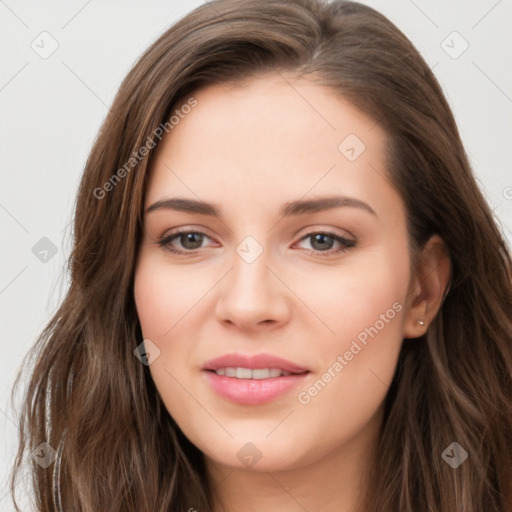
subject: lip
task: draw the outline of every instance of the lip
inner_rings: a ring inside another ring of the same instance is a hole
[[[285,359],[265,353],[253,355],[247,355],[235,353],[230,353],[208,361],[202,368],[204,370],[216,370],[222,367],[239,367],[252,369],[263,368],[277,368],[292,373],[303,373],[309,370]]]
[[[221,396],[231,401],[248,405],[260,405],[271,401],[299,386],[309,374],[309,372],[304,373],[265,379],[239,379],[235,377],[229,377],[218,375],[213,371],[203,371],[204,376],[213,390]]]
[[[259,354],[251,356],[233,353],[222,356],[209,361],[202,368],[205,379],[215,392],[224,398],[237,403],[249,405],[260,405],[271,401],[299,386],[309,374],[309,370],[287,360],[268,354]],[[291,375],[264,379],[241,379],[218,375],[214,371],[222,367],[240,367],[253,369],[260,368],[277,368],[291,373]]]

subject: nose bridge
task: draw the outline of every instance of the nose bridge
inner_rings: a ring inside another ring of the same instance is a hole
[[[222,321],[229,320],[240,325],[245,324],[257,323],[269,320],[278,320],[284,313],[284,290],[270,269],[270,250],[264,246],[265,240],[259,241],[253,236],[247,236],[236,246],[232,261],[232,267],[223,284],[218,302],[217,313]]]
[[[230,284],[230,289],[240,298],[252,301],[258,301],[262,299],[262,295],[268,295],[269,289],[273,283],[269,282],[272,276],[268,268],[269,258],[270,251],[268,247],[264,247],[265,241],[259,242],[252,236],[247,236],[238,245],[235,250],[236,254],[233,257],[233,269],[231,273]]]

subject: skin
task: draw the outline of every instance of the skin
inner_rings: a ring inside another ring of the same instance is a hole
[[[144,215],[144,236],[136,265],[134,293],[143,335],[161,351],[149,369],[166,407],[188,438],[205,454],[209,476],[215,488],[215,510],[278,511],[320,510],[341,512],[353,510],[366,483],[368,464],[374,451],[386,394],[392,380],[403,338],[422,336],[438,310],[451,268],[441,239],[435,235],[428,243],[417,268],[412,274],[404,204],[387,177],[384,155],[386,135],[375,122],[332,91],[306,80],[284,79],[276,74],[259,76],[240,86],[210,86],[193,94],[199,104],[161,141],[153,160],[144,209],[158,201],[178,196],[217,204],[222,210],[221,220],[202,214],[160,208]],[[236,404],[214,393],[200,369],[206,361],[230,352],[253,354],[267,352],[292,361],[310,370],[304,385],[268,403],[257,406]],[[299,393],[310,388],[349,349],[355,338],[396,304],[395,314],[361,350],[305,405],[298,400]],[[280,216],[279,209],[286,202],[334,194],[355,198],[370,206],[375,215],[360,207],[348,206],[290,217]],[[194,253],[179,256],[158,245],[158,240],[180,227],[206,234],[200,242],[177,236],[168,245]],[[350,134],[356,134],[367,148],[352,162],[337,147]],[[248,235],[255,239],[264,252],[250,264],[235,251]],[[341,244],[329,238],[322,247],[310,233],[333,233],[356,243],[338,254]],[[236,454],[250,441],[262,455],[250,468]]]

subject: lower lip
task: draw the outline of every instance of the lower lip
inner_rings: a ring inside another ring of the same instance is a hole
[[[304,373],[265,379],[239,379],[235,377],[229,377],[218,375],[212,371],[204,371],[207,379],[212,388],[220,395],[227,399],[238,403],[250,405],[257,405],[266,403],[290,391],[301,384],[309,372]]]

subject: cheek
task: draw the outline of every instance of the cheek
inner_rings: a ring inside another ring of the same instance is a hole
[[[312,383],[298,391],[297,400],[322,430],[326,440],[339,434],[338,430],[341,422],[352,432],[358,432],[380,408],[393,378],[402,342],[403,320],[409,277],[409,262],[406,251],[401,257],[398,252],[387,257],[383,252],[379,257],[346,271],[340,272],[339,278],[324,282],[322,287],[314,288],[310,297],[314,300],[324,322],[334,333],[325,330],[326,334],[315,341],[315,350],[322,354],[322,365]]]
[[[134,295],[138,315],[144,337],[153,338],[163,340],[172,335],[172,331],[181,321],[186,320],[186,316],[207,292],[211,287],[203,274],[196,272],[185,272],[178,266],[172,266],[165,263],[159,255],[142,257],[136,269],[134,283]]]
[[[375,335],[375,327],[380,338],[400,339],[402,316],[409,280],[409,262],[406,250],[403,255],[398,250],[387,255],[383,250],[377,254],[367,254],[351,261],[339,268],[320,269],[316,272],[302,273],[299,278],[289,275],[286,280],[293,283],[294,293],[308,305],[309,309],[321,322],[318,341],[324,340],[331,349],[326,352],[332,354],[332,350],[342,350],[357,336],[364,343],[366,337],[370,336],[368,329]]]
[[[192,314],[193,307],[204,293],[198,290],[198,280],[189,273],[180,272],[179,266],[172,268],[157,255],[143,253],[135,271],[134,288],[134,295],[137,313],[141,327],[143,338],[151,340],[159,349],[158,357],[151,362],[149,369],[159,393],[168,411],[174,414],[185,410],[183,403],[188,398],[179,383],[188,381],[187,370],[193,346],[189,338],[191,333],[188,313]]]
[[[200,357],[196,353],[199,349],[197,331],[203,323],[204,314],[212,314],[204,308],[207,303],[205,297],[219,278],[216,272],[204,272],[185,270],[179,265],[171,265],[162,254],[143,253],[135,272],[134,293],[136,308],[144,339],[149,339],[159,348],[159,357],[151,363],[150,370],[158,389],[165,394],[164,401],[175,395],[177,383],[171,376],[181,383],[190,378],[190,372],[195,372]]]

